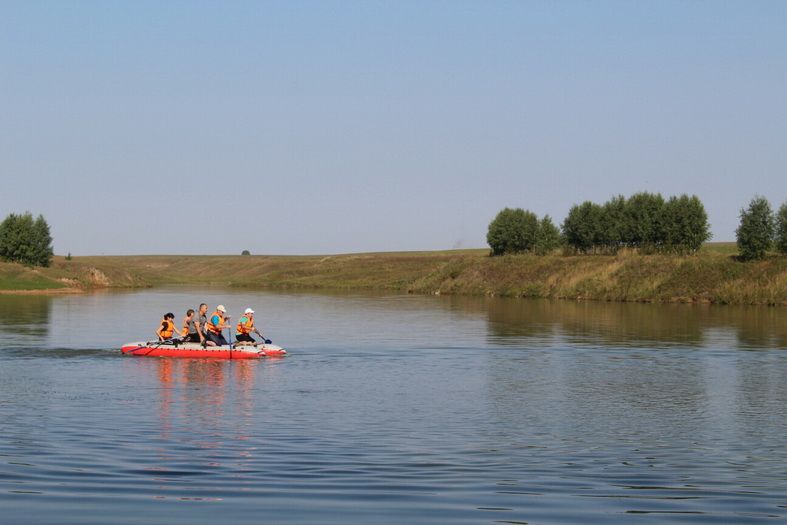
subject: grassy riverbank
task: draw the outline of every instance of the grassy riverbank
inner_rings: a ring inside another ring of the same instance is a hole
[[[61,288],[77,290],[119,287],[148,287],[169,284],[280,288],[327,289],[368,289],[423,293],[512,296],[619,301],[698,302],[787,305],[787,257],[772,257],[762,261],[743,263],[735,260],[735,244],[717,243],[706,246],[701,253],[693,256],[622,254],[614,256],[535,256],[527,255],[488,257],[488,250],[377,253],[322,256],[107,256],[75,257],[71,262],[57,256],[49,269],[31,269],[11,264],[0,264],[0,290],[51,290]]]

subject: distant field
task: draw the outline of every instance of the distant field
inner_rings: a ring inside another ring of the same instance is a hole
[[[737,246],[735,242],[712,242],[704,244],[701,250],[702,253],[708,253],[719,254],[723,255],[734,256],[738,255],[738,250]]]
[[[75,257],[70,261],[56,257],[51,268],[32,270],[17,265],[0,264],[0,290],[63,288],[146,287],[181,284],[273,288],[385,290],[424,294],[450,294],[561,298],[615,301],[694,302],[787,305],[787,257],[772,256],[762,261],[745,263],[737,261],[735,243],[710,243],[694,256],[621,254],[614,256],[573,256],[553,255],[541,257],[526,255],[489,257],[487,249],[422,252],[394,252],[313,256],[107,256]]]

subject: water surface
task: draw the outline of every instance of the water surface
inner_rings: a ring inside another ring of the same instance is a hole
[[[0,522],[5,523],[310,523],[427,523],[737,523],[784,522],[787,518],[787,313],[785,309],[561,302],[439,297],[273,293],[187,288],[61,297],[0,297]],[[234,316],[251,305],[267,337],[291,351],[288,359],[236,362],[122,357],[119,344],[151,336],[163,312],[172,311],[178,316],[201,301],[225,304]]]

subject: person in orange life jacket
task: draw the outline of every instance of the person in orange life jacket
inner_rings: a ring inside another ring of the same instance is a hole
[[[193,321],[192,321],[194,313],[194,309],[188,309],[185,316],[182,321],[182,325],[181,334],[184,342],[188,342],[190,339],[188,338],[189,334],[189,328]],[[194,342],[199,342],[199,338],[197,337]]]
[[[206,336],[208,340],[219,346],[224,346],[229,344],[224,337],[222,331],[228,327],[229,316],[226,315],[226,310],[223,305],[218,305],[215,312],[208,319],[206,325]]]
[[[263,337],[254,325],[254,312],[251,308],[247,308],[244,313],[244,314],[240,319],[236,327],[236,338],[237,342],[247,342],[256,343],[255,339],[250,336],[251,332],[254,332],[262,338]]]
[[[159,341],[171,340],[175,333],[174,314],[170,312],[165,314],[158,329],[157,328],[156,334],[158,337]]]

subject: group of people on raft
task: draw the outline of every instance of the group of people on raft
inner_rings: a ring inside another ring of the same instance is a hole
[[[225,346],[230,344],[223,335],[223,330],[231,328],[230,319],[223,305],[218,305],[214,313],[210,317],[206,316],[209,306],[205,303],[201,303],[197,312],[192,309],[188,309],[182,321],[182,327],[179,331],[175,329],[174,314],[170,312],[165,314],[156,332],[159,341],[177,344],[189,342],[194,343],[200,343],[203,347],[210,346]],[[235,328],[235,339],[238,344],[257,344],[257,342],[250,334],[255,333],[261,338],[263,343],[269,343],[254,325],[254,310],[247,307]]]

